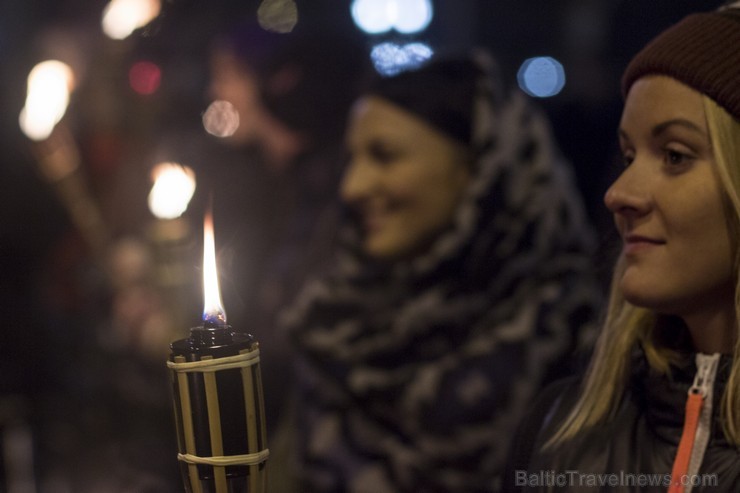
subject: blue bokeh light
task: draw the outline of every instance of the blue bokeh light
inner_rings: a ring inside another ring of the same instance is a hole
[[[565,84],[565,72],[562,64],[553,58],[544,56],[527,59],[521,66],[518,72],[517,77],[519,87],[529,95],[542,98],[551,97],[559,93],[563,88]]]
[[[369,34],[380,34],[394,29],[400,33],[409,34],[419,32],[427,28],[433,17],[433,8],[431,0],[353,0],[351,7],[351,12],[354,22],[360,29]]]
[[[394,27],[397,31],[406,34],[410,34],[420,32],[427,28],[433,17],[433,9],[430,0],[397,0],[396,5],[396,17]]]
[[[351,11],[354,22],[363,31],[370,34],[377,34],[389,31],[393,26],[393,6],[396,0],[354,0],[351,7]]]
[[[423,43],[410,43],[403,45],[399,45],[395,43],[387,42],[375,46],[371,52],[371,59],[377,72],[384,76],[392,76],[406,70],[418,67],[433,56],[434,52],[431,47]]]

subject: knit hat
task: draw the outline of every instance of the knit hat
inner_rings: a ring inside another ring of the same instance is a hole
[[[371,85],[365,94],[381,97],[414,114],[445,134],[466,144],[470,143],[472,139],[473,105],[475,90],[479,77],[483,74],[482,70],[472,59],[462,58],[443,58],[431,61],[419,68],[406,71],[394,76],[379,78]]]
[[[629,64],[622,78],[622,92],[625,97],[633,83],[638,79],[649,74],[662,74],[674,78],[711,98],[737,119],[740,119],[740,8],[725,8],[714,12],[693,14],[688,16],[656,37],[635,56]]]

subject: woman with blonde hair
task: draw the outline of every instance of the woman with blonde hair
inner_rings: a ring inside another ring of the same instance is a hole
[[[506,491],[603,491],[740,492],[740,346],[738,335],[740,315],[740,245],[740,10],[737,3],[714,12],[691,15],[658,36],[633,58],[623,76],[622,85],[626,100],[618,132],[625,168],[604,196],[623,241],[623,250],[616,264],[606,321],[588,372],[581,385],[561,385],[547,394],[521,426],[506,478]],[[537,432],[531,442],[525,435]]]

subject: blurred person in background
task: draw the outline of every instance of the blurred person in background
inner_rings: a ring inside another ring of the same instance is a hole
[[[346,136],[350,159],[339,189],[348,212],[333,274],[308,285],[284,320],[300,356],[295,369],[298,383],[293,429],[299,491],[326,492],[486,492],[495,491],[514,423],[544,383],[572,370],[569,364],[587,352],[589,337],[601,299],[590,261],[593,239],[571,171],[553,142],[547,121],[522,93],[503,89],[489,56],[479,53],[474,56],[433,60],[423,67],[372,83],[353,107]]]

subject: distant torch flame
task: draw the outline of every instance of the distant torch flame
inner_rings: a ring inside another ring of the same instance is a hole
[[[151,211],[155,216],[161,219],[173,219],[182,215],[186,210],[196,188],[195,174],[191,168],[175,163],[166,162],[158,164],[152,171],[152,176],[155,182],[148,197],[148,204]]]
[[[102,28],[106,35],[113,39],[123,40],[130,35],[133,31],[146,25],[159,15],[161,7],[160,0],[111,0],[109,4],[104,9],[102,21]]]
[[[19,121],[21,129],[29,138],[39,141],[48,138],[55,126],[62,118],[68,105],[70,93],[74,85],[74,75],[72,69],[61,61],[49,60],[40,63],[33,68],[28,76],[26,101],[20,115]]]
[[[222,304],[219,287],[216,263],[214,231],[212,214],[210,212],[206,214],[204,221],[204,248],[203,271],[204,302],[203,320],[205,324],[222,325],[226,324],[226,315]]]

